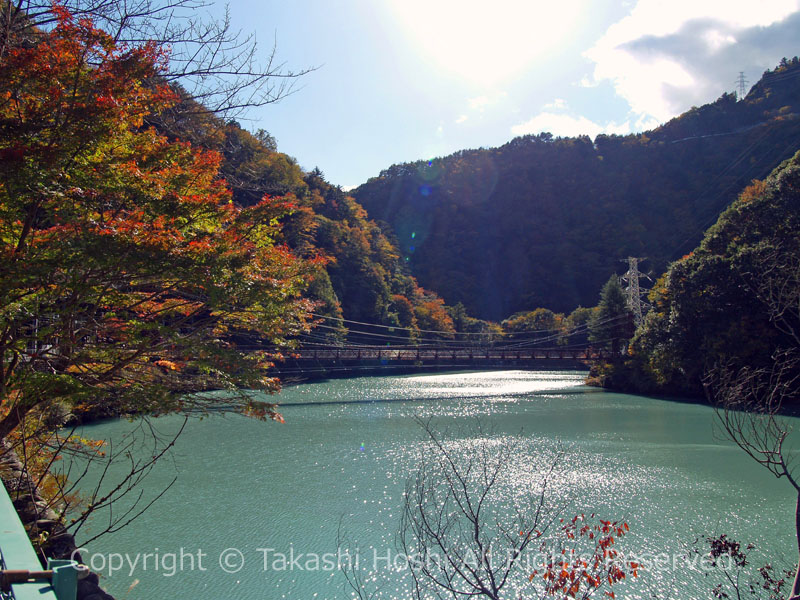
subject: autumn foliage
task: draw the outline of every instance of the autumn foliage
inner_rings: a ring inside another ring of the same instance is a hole
[[[167,57],[163,49],[151,44],[124,48],[88,20],[76,20],[57,6],[58,25],[29,42],[11,47],[0,63],[0,360],[0,438],[12,431],[30,411],[59,403],[75,411],[163,411],[206,408],[209,401],[202,396],[186,394],[218,386],[238,391],[228,406],[260,417],[279,418],[272,406],[241,390],[275,391],[278,383],[265,374],[275,354],[267,351],[307,327],[304,317],[311,306],[299,297],[318,259],[301,260],[279,242],[280,220],[294,209],[285,199],[267,197],[247,209],[234,205],[226,182],[219,177],[220,155],[162,135],[145,124],[145,117],[163,111],[177,100],[170,87],[159,83]]]
[[[528,577],[531,582],[542,580],[542,593],[546,596],[551,596],[565,599],[576,598],[587,599],[604,586],[608,588],[604,593],[609,598],[615,598],[615,592],[610,588],[629,577],[637,577],[641,567],[639,563],[625,560],[615,547],[617,543],[629,530],[628,524],[624,522],[603,520],[593,514],[588,517],[583,513],[570,519],[561,519],[557,531],[561,543],[559,551],[550,553],[546,562],[541,569],[534,570]],[[547,548],[545,543],[541,549]]]

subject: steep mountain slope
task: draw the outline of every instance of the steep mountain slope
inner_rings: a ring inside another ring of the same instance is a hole
[[[222,156],[221,172],[233,193],[233,201],[240,206],[255,205],[265,194],[282,197],[295,207],[293,214],[284,220],[280,241],[304,257],[322,255],[329,261],[318,268],[306,295],[320,303],[315,313],[324,317],[315,332],[304,334],[305,342],[324,343],[343,339],[346,334],[351,342],[376,343],[375,333],[382,333],[381,342],[386,343],[387,327],[397,328],[387,338],[399,343],[418,337],[420,329],[444,332],[445,337],[453,330],[453,321],[444,308],[443,301],[434,293],[420,287],[401,258],[396,243],[368,218],[364,209],[338,187],[327,182],[319,169],[306,174],[292,158],[278,151],[276,141],[264,130],[251,134],[234,122],[225,123],[200,110],[189,99],[173,114],[162,117],[156,126],[172,135],[218,151]],[[382,325],[382,328],[357,327],[366,334],[349,333],[342,319]]]
[[[435,290],[451,305],[461,301],[471,314],[496,321],[514,312],[544,306],[561,311],[594,304],[599,289],[626,256],[648,257],[646,266],[659,273],[671,261],[695,246],[704,231],[750,180],[763,177],[800,147],[800,63],[796,58],[765,74],[743,101],[727,93],[713,103],[690,111],[654,130],[639,135],[568,138],[554,138],[549,134],[519,137],[498,148],[462,151],[447,157],[392,166],[354,191],[355,199],[397,236],[403,256],[422,285]]]
[[[765,180],[752,183],[707,231],[700,245],[690,254],[671,264],[665,275],[658,280],[652,293],[653,307],[633,340],[630,353],[623,364],[608,365],[603,374],[607,385],[640,392],[702,394],[704,374],[716,367],[760,369],[772,365],[777,350],[797,347],[797,333],[800,329],[798,302],[800,295],[800,156],[799,152],[778,167]]]

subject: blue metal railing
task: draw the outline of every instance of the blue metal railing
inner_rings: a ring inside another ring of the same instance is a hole
[[[41,565],[9,496],[0,482],[0,567],[3,571],[30,572],[42,572]],[[0,600],[76,600],[77,581],[80,571],[74,561],[48,559],[47,578],[11,584],[4,590],[0,589]]]

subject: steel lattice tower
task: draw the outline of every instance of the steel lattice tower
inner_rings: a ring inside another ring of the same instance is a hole
[[[744,98],[747,90],[746,86],[747,86],[748,82],[745,77],[744,72],[740,72],[738,77],[735,83],[738,87],[738,99],[740,100]]]
[[[640,260],[644,260],[643,258],[629,257],[622,262],[628,262],[628,271],[620,278],[627,284],[626,293],[629,307],[633,313],[636,327],[640,326],[643,320],[643,314],[646,310],[647,306],[642,300],[642,294],[647,293],[646,289],[641,288],[639,281],[641,277],[648,277],[639,271],[638,265]]]

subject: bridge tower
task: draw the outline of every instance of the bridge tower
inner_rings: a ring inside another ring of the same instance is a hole
[[[629,307],[633,313],[636,327],[640,326],[643,320],[643,316],[649,307],[641,298],[647,294],[647,289],[640,286],[640,278],[650,279],[647,275],[639,271],[639,262],[645,260],[645,258],[629,257],[621,262],[628,263],[628,271],[620,278],[624,283]]]

